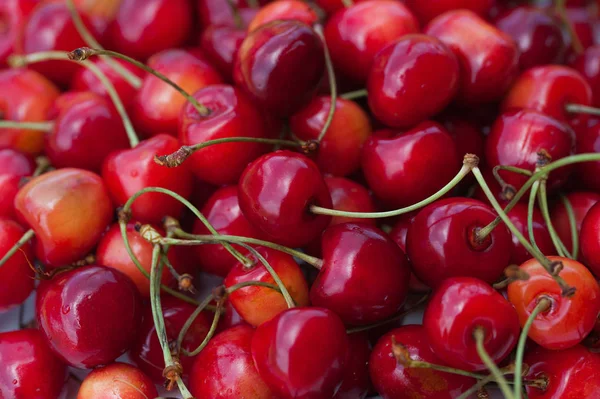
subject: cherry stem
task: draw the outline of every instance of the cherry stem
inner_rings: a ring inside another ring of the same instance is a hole
[[[519,339],[516,352],[514,382],[515,382],[514,389],[514,395],[518,398],[522,390],[522,381],[523,359],[526,343],[529,331],[536,317],[541,313],[548,310],[552,303],[550,299],[542,296],[538,300],[536,306],[531,313],[523,326]]]
[[[290,140],[274,139],[254,137],[227,137],[203,142],[190,146],[183,146],[173,153],[166,155],[155,155],[154,161],[159,165],[171,168],[180,166],[185,160],[195,152],[207,147],[214,145],[239,142],[249,142],[294,147],[303,147],[303,144],[299,142]]]
[[[367,97],[368,93],[367,89],[359,89],[361,90],[357,90],[345,93],[340,95],[340,98],[342,98],[346,100],[352,100],[360,98]]]
[[[234,3],[233,0],[226,0],[231,10],[234,23],[236,28],[240,29],[244,29],[244,25],[243,20],[237,7]]]
[[[335,73],[329,50],[324,35],[322,26],[319,23],[314,26],[314,31],[318,34],[322,41],[323,45],[325,61],[329,83],[330,89],[330,106],[327,117],[318,137],[316,142],[320,143],[325,136],[333,120],[333,119],[337,105],[337,86]]]
[[[0,260],[0,267],[2,267],[16,252],[20,250],[20,248],[28,242],[34,237],[35,233],[33,229],[29,229],[29,230],[25,232],[21,238],[8,250]]]
[[[29,130],[42,131],[46,133],[51,132],[54,126],[54,122],[50,121],[42,122],[26,122],[7,120],[0,120],[0,129],[18,129]]]
[[[88,47],[81,47],[69,53],[69,59],[76,61],[83,61],[94,55],[105,55],[121,59],[134,65],[158,78],[172,87],[177,91],[189,102],[190,102],[201,116],[207,116],[210,114],[210,110],[199,102],[182,88],[163,74],[160,72],[128,56],[114,51],[102,49],[92,49]]]
[[[577,259],[579,250],[579,236],[577,227],[577,223],[574,211],[570,201],[566,196],[561,194],[560,199],[564,206],[566,210],[568,216],[571,233],[572,247],[572,253],[573,259]]]
[[[503,170],[522,175],[529,177],[533,174],[530,170],[525,169],[507,165],[497,165],[491,170],[494,176],[497,181],[501,186],[504,191],[508,187],[512,187],[504,181],[504,180],[499,174],[499,170]]]
[[[600,109],[590,106],[579,104],[574,104],[570,103],[565,106],[566,111],[572,113],[578,113],[592,115],[596,116],[600,116]]]
[[[540,182],[538,179],[532,186],[528,203],[527,224],[528,234],[533,248],[539,253],[541,253],[541,251],[537,245],[534,235],[533,226],[533,217],[535,202],[539,188]]]
[[[88,46],[100,49],[104,49],[103,48],[86,27],[79,13],[74,4],[73,0],[66,0],[66,5],[68,9],[75,27],[77,31]],[[142,80],[126,69],[120,64],[109,57],[102,57],[103,60],[128,83],[135,89],[140,89],[142,85]]]
[[[464,158],[462,167],[453,179],[437,192],[429,197],[410,206],[390,211],[380,212],[353,212],[331,209],[313,205],[310,208],[311,212],[315,214],[326,215],[338,217],[344,217],[370,219],[379,218],[385,218],[405,214],[421,208],[437,200],[442,197],[454,188],[465,176],[469,174],[471,170],[477,166],[479,160],[478,157],[472,154],[466,154]]]
[[[506,288],[510,283],[517,281],[526,281],[530,279],[530,275],[524,271],[517,265],[512,264],[508,266],[504,271],[506,278],[499,282],[492,285],[494,289],[499,290]]]
[[[554,227],[551,219],[547,201],[546,179],[545,178],[540,181],[540,190],[538,194],[538,198],[541,212],[545,221],[553,243],[557,252],[559,256],[564,257],[573,258],[558,235]]]
[[[506,399],[514,399],[512,392],[504,376],[493,360],[489,355],[486,350],[484,346],[485,335],[485,331],[482,327],[477,327],[473,332],[473,337],[475,340],[477,352],[482,361],[490,371],[493,376],[495,381],[499,386],[505,398]]]
[[[223,308],[224,303],[226,296],[225,296],[219,300],[217,304],[216,310],[214,314],[212,323],[207,334],[201,343],[196,349],[191,352],[182,347],[178,346],[183,354],[190,357],[198,355],[207,345],[214,335],[218,325]],[[178,341],[178,345],[180,344]]]
[[[98,79],[105,88],[123,122],[131,147],[137,146],[139,140],[134,128],[122,102],[114,86],[106,76],[97,66],[90,62],[83,62],[80,64],[89,69]],[[51,60],[70,61],[69,53],[58,51],[45,51],[22,56],[16,55],[9,57],[9,64],[12,66],[24,66],[28,64]]]
[[[39,176],[48,171],[48,170],[52,168],[52,166],[48,157],[44,156],[37,156],[35,162],[36,160],[36,168],[32,176],[35,177]]]
[[[473,394],[477,392],[481,389],[487,384],[495,381],[495,376],[491,374],[480,380],[465,392],[455,399],[467,399]],[[501,374],[513,374],[513,366],[509,366],[501,370]]]
[[[195,320],[202,311],[206,309],[209,304],[215,299],[215,295],[211,293],[201,302],[198,305],[192,314],[188,318],[180,331],[177,339],[176,348],[176,353],[180,354],[181,353],[186,354],[185,350],[186,349],[182,348],[183,341],[187,332]],[[215,313],[221,313],[221,306],[217,306]]]
[[[571,22],[568,18],[566,10],[566,0],[556,0],[555,6],[555,10],[557,14],[560,18],[567,29],[569,35],[571,39],[573,49],[576,54],[581,54],[584,50],[581,42]]]

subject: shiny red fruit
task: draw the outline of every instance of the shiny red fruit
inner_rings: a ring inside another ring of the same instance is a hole
[[[24,302],[34,288],[35,281],[34,274],[29,262],[33,262],[34,258],[31,244],[27,243],[10,258],[6,262],[0,269],[0,313]],[[0,218],[0,257],[4,256],[17,242],[26,231],[17,223],[9,219]]]
[[[341,177],[327,176],[325,180],[331,196],[333,205],[333,209],[354,212],[359,212],[366,213],[375,212],[376,208],[373,199],[368,191],[364,186],[349,179]],[[376,225],[376,219],[367,219],[337,216],[331,218],[330,226],[350,222]]]
[[[592,89],[594,106],[600,106],[600,45],[595,45],[587,48],[583,53],[579,55],[570,62],[570,66],[579,72],[586,80]]]
[[[586,265],[596,276],[600,275],[600,206],[596,204],[590,208],[583,220],[581,227],[580,239],[580,243],[582,255],[586,261]]]
[[[233,0],[232,3],[224,2],[221,0],[195,0],[196,6],[202,26],[216,25],[223,26],[236,26],[237,23],[234,17],[232,5],[238,9],[242,21],[243,27],[247,26],[258,10],[254,8],[249,8],[247,0]],[[270,0],[259,0],[258,3],[262,6]]]
[[[232,26],[216,25],[212,25],[203,30],[200,40],[200,45],[207,58],[212,62],[212,64],[228,82],[233,80],[233,76],[234,62],[240,47],[247,34],[246,29],[237,28]]]
[[[600,194],[594,192],[574,191],[565,196],[571,205],[575,217],[577,236],[580,237],[581,227],[584,219],[589,211],[600,199]],[[563,203],[559,199],[551,211],[551,219],[556,232],[568,251],[572,251],[573,246],[571,228],[568,213]]]
[[[261,26],[273,21],[280,20],[294,20],[299,21],[307,25],[311,26],[317,22],[318,18],[317,14],[313,8],[308,4],[299,0],[278,0],[280,1],[272,2],[260,8],[254,17],[250,22],[248,26],[248,32],[252,32]]]
[[[6,0],[0,4],[0,24],[2,27],[0,34],[0,67],[5,67],[7,59],[15,50],[15,46],[19,36],[22,27],[27,17],[36,6],[39,0]]]
[[[574,165],[576,177],[585,189],[592,190],[596,192],[600,192],[600,162],[595,161],[593,162],[584,162]],[[578,154],[600,152],[600,125],[596,123],[596,125],[577,131],[576,148]]]
[[[21,180],[24,177],[32,175],[35,169],[35,164],[28,156],[16,150],[10,148],[0,149],[0,217],[14,217],[14,199],[19,189]]]
[[[368,365],[371,352],[371,346],[368,340],[367,334],[363,333],[353,333],[348,335],[349,347],[349,352],[342,384],[333,399],[364,399],[370,391],[371,383],[369,376],[369,370]]]
[[[141,394],[147,398],[153,398],[159,395],[151,379],[140,370],[131,365],[123,363],[114,363],[107,366],[98,368],[94,370],[86,376],[81,385],[78,392],[77,399],[119,399],[140,397]]]
[[[544,255],[553,255],[556,251],[554,246],[544,219],[540,211],[534,206],[532,218],[532,224],[533,234],[536,245]],[[521,203],[517,203],[508,214],[511,221],[523,236],[530,242],[527,222],[528,210],[528,205]],[[532,258],[532,255],[526,250],[515,236],[511,234],[513,246],[511,251],[512,255],[509,263],[518,265]],[[556,225],[553,218],[553,225]]]
[[[481,17],[485,18],[494,5],[494,0],[406,0],[405,2],[410,9],[412,10],[422,23],[426,23],[438,16],[444,13],[455,10],[462,9],[469,10],[475,13]]]

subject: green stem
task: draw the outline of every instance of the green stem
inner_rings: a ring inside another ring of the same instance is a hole
[[[580,104],[567,104],[565,107],[566,111],[572,113],[586,114],[596,116],[600,116],[600,109],[590,106],[588,106]]]
[[[572,45],[573,49],[576,54],[581,54],[584,50],[583,46],[576,32],[567,15],[566,8],[566,0],[556,0],[555,5],[555,9],[556,13],[560,18],[567,29],[568,33],[571,38]]]
[[[324,53],[325,60],[330,89],[330,106],[327,117],[318,137],[317,142],[322,142],[333,120],[333,119],[337,105],[337,86],[333,64],[323,31],[321,24],[316,24],[314,27],[315,32],[319,35],[323,43]]]
[[[487,352],[484,346],[485,333],[482,328],[476,328],[473,333],[473,337],[474,337],[478,354],[481,359],[486,366],[490,371],[501,390],[505,398],[506,399],[513,399],[515,398],[504,376],[500,370],[491,358]]]
[[[477,392],[486,385],[492,382],[494,382],[495,378],[494,375],[489,375],[484,378],[480,380],[475,384],[467,390],[457,397],[457,399],[468,399],[474,394]]]
[[[0,260],[0,268],[24,245],[28,242],[34,237],[35,233],[33,229],[29,229],[29,230],[25,232],[21,238],[8,250]]]
[[[18,129],[29,130],[42,131],[47,133],[51,131],[54,126],[54,122],[50,121],[44,122],[26,122],[7,120],[0,120],[0,129]]]
[[[547,182],[545,178],[540,181],[540,190],[538,194],[538,198],[541,212],[544,219],[546,223],[552,241],[559,256],[573,258],[566,248],[562,242],[555,229],[552,222],[549,211],[548,207],[547,198],[547,189],[546,191]]]
[[[239,11],[237,7],[234,3],[233,0],[226,0],[231,10],[234,23],[235,27],[239,29],[245,28],[244,27],[244,23]]]
[[[369,92],[365,89],[359,89],[361,90],[357,90],[345,93],[340,95],[340,98],[347,100],[352,100],[360,98],[367,97]]]
[[[195,320],[202,311],[207,308],[207,307],[214,298],[214,294],[210,294],[201,302],[198,305],[192,314],[188,318],[181,329],[178,336],[177,340],[176,349],[176,353],[184,353],[181,351],[185,350],[182,347],[183,341],[187,332]],[[217,306],[216,312],[220,312],[221,306]]]
[[[528,205],[527,222],[527,227],[529,238],[531,242],[532,246],[537,252],[541,253],[541,252],[535,240],[533,226],[533,221],[534,207],[540,183],[539,179],[533,185],[531,189]]]
[[[213,337],[218,325],[223,308],[223,302],[225,298],[223,298],[218,302],[216,310],[214,314],[212,323],[207,334],[201,343],[196,349],[191,352],[182,347],[180,347],[181,352],[186,356],[192,357],[197,355],[205,348],[208,343]]]
[[[577,260],[579,249],[579,235],[577,227],[577,222],[573,208],[568,198],[564,195],[560,195],[561,201],[566,210],[568,216],[571,233],[572,246],[571,251],[573,258]]]

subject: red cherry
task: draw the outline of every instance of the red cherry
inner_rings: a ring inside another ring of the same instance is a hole
[[[482,328],[485,334],[484,347],[491,358],[497,363],[503,360],[512,350],[516,344],[519,334],[519,319],[512,305],[489,285],[483,281],[470,277],[454,277],[445,280],[438,288],[431,298],[424,315],[423,323],[432,351],[441,359],[452,367],[473,371],[486,369],[476,350],[475,341],[473,335],[476,328]]]
[[[77,395],[77,399],[90,399],[94,398],[113,399],[119,399],[127,397],[136,397],[142,395],[148,398],[158,396],[158,393],[151,379],[139,369],[131,365],[123,363],[114,363],[107,366],[98,368],[94,370],[86,376],[81,385]]]
[[[566,197],[570,203],[574,213],[578,236],[580,236],[581,228],[584,219],[588,212],[600,199],[600,194],[592,192],[580,192],[569,193]],[[561,200],[557,202],[551,212],[551,218],[554,227],[559,237],[565,246],[567,250],[572,251],[572,237],[570,223],[567,211]]]
[[[485,17],[494,5],[494,0],[406,0],[407,5],[415,14],[423,24],[427,23],[436,17],[446,12],[461,9],[469,10],[475,13],[481,17]]]
[[[2,364],[0,371],[0,398],[15,399],[58,399],[66,379],[66,366],[52,352],[39,331],[34,329],[25,329],[23,330],[0,333],[0,360]]]
[[[210,60],[214,66],[227,81],[233,81],[233,76],[234,62],[240,47],[247,34],[247,30],[230,26],[212,25],[203,30],[200,40],[200,45],[202,50]]]
[[[321,142],[315,160],[322,172],[338,176],[346,176],[356,171],[360,166],[360,157],[362,146],[371,133],[371,125],[368,116],[362,108],[355,102],[338,98],[335,104],[335,113],[326,133]],[[290,117],[290,127],[295,136],[305,141],[318,139],[322,129],[325,125],[332,102],[330,96],[317,96],[308,105]]]
[[[556,251],[542,215],[538,209],[534,207],[532,218],[533,222],[532,227],[536,245],[543,254],[548,255],[553,255]],[[511,221],[524,237],[529,237],[527,224],[528,206],[519,202],[511,210],[508,214]],[[513,245],[511,253],[512,253],[510,263],[518,265],[528,260],[533,256],[526,250],[514,235],[512,235],[512,241]]]
[[[597,16],[592,14],[584,4],[576,5],[578,4],[572,4],[574,5],[566,8],[566,17],[573,28],[584,50],[596,43],[596,28],[598,21]],[[571,42],[569,50],[571,54],[576,53]]]
[[[32,248],[30,243],[26,243],[0,268],[0,312],[3,312],[11,308],[24,302],[34,288],[34,274],[28,263],[34,260]],[[26,232],[20,225],[13,221],[8,219],[0,218],[0,256],[4,256],[21,237]],[[0,393],[2,392],[1,383],[0,385]]]
[[[459,83],[459,64],[457,58],[444,44],[434,37],[423,35],[408,35],[380,51],[374,59],[367,86],[369,106],[374,115],[381,121],[389,126],[404,128],[411,127],[427,119],[436,114],[446,107],[453,98],[457,91]]]
[[[123,53],[138,59],[143,60],[160,51],[182,45],[189,35],[192,25],[192,18],[193,12],[190,2],[186,0],[122,0],[109,30],[110,41],[116,51]]]
[[[579,55],[570,62],[570,66],[579,72],[586,80],[592,89],[593,97],[593,103],[596,107],[600,105],[600,45],[595,45],[587,48],[583,53]]]
[[[500,99],[513,82],[518,72],[519,52],[515,43],[510,36],[491,25],[472,12],[465,10],[458,10],[448,12],[434,19],[427,27],[424,32],[429,35],[435,36],[448,46],[456,54],[461,66],[460,85],[458,96],[461,102],[469,104],[477,104],[483,102],[492,102]]]
[[[362,212],[366,213],[375,212],[376,208],[372,198],[368,190],[360,184],[346,178],[327,176],[325,180],[332,199],[333,209],[354,212]],[[356,222],[376,225],[376,219],[363,219],[338,216],[333,216],[329,226],[345,223]]]
[[[426,397],[432,399],[451,399],[455,398],[475,383],[474,379],[429,369],[415,369],[407,368],[398,362],[392,353],[392,338],[405,347],[412,359],[437,364],[444,364],[430,348],[430,344],[424,327],[420,325],[406,325],[389,332],[379,339],[371,354],[369,361],[370,375],[376,390],[385,399],[390,399],[402,397]]]
[[[240,179],[238,195],[240,206],[246,218],[256,227],[263,231],[271,240],[286,246],[297,247],[307,244],[320,235],[323,230],[330,224],[330,216],[312,214],[309,209],[311,205],[315,205],[327,208],[332,208],[331,197],[323,178],[315,164],[309,159],[303,155],[285,150],[281,150],[262,156],[250,164],[243,173]]]
[[[273,21],[280,20],[294,20],[299,21],[307,25],[311,26],[317,22],[318,18],[317,14],[307,3],[297,0],[280,0],[261,7],[248,26],[248,31],[251,32],[255,30],[261,26]]]
[[[587,189],[600,192],[600,176],[597,174],[600,173],[600,162],[597,161],[593,162],[585,162],[574,165],[575,170],[575,174],[580,183]],[[600,151],[600,124],[597,124],[591,127],[582,129],[577,132],[576,147],[578,153],[591,153]]]
[[[170,169],[156,164],[153,159],[154,155],[171,153],[179,149],[180,145],[176,138],[162,134],[141,142],[136,148],[111,153],[105,160],[102,169],[102,176],[113,199],[118,206],[123,206],[131,196],[143,188],[156,186],[171,190],[184,197],[188,197],[192,190],[192,176],[185,165],[181,166],[176,169]],[[149,193],[142,196],[134,202],[131,209],[133,218],[142,222],[159,223],[166,216],[179,217],[183,206],[179,201],[160,193]]]
[[[196,397],[202,397],[220,399],[234,399],[246,397],[251,397],[257,399],[272,399],[273,395],[259,374],[253,361],[251,351],[251,345],[254,329],[246,325],[239,325],[226,330],[212,338],[196,359],[190,374],[190,391]]]
[[[357,3],[334,14],[326,24],[324,32],[334,66],[344,74],[362,84],[366,81],[373,61],[378,52],[404,35],[419,32],[419,26],[418,21],[406,6],[400,2],[389,0],[371,0]]]
[[[252,99],[269,110],[282,117],[289,116],[307,103],[316,91],[324,75],[325,65],[322,41],[310,27],[299,21],[287,20],[289,21],[274,21],[260,27],[249,34],[243,42],[239,50],[234,69],[234,77],[236,84],[249,93]]]
[[[241,317],[234,308],[229,300],[226,300],[223,312],[219,320],[219,324],[217,329],[217,333],[224,331],[233,327],[242,325],[249,326]]]
[[[4,67],[7,59],[14,51],[17,40],[24,22],[37,4],[39,0],[7,0],[0,4],[0,25],[2,26],[0,34],[0,67]]]
[[[454,177],[460,166],[460,162],[452,138],[439,124],[428,121],[422,123],[411,129],[404,132],[400,132],[389,130],[381,130],[374,133],[365,143],[362,154],[362,165],[364,174],[369,186],[377,197],[383,200],[391,206],[400,207],[411,205],[435,193]],[[427,172],[432,170],[436,170],[435,174]]]
[[[231,4],[220,0],[196,0],[197,7],[200,20],[202,26],[207,26],[211,25],[220,26],[236,26],[237,22],[233,14],[233,7],[236,7],[239,12],[244,28],[253,19],[258,9],[248,8],[247,0],[233,0]],[[259,3],[266,3],[270,0],[259,0]]]
[[[113,269],[96,265],[81,267],[74,270],[59,274],[38,290],[36,313],[39,326],[51,348],[70,365],[79,368],[92,368],[96,366],[108,364],[127,351],[131,346],[141,322],[141,300],[133,283],[123,274]]]
[[[366,334],[358,333],[348,334],[349,349],[348,358],[346,363],[344,376],[342,384],[333,399],[364,399],[370,391],[371,384],[368,365],[371,352],[371,347]]]
[[[22,178],[33,174],[35,167],[34,162],[24,154],[18,151],[8,148],[0,149],[0,217],[14,217],[14,199],[19,189],[20,183]]]
[[[254,361],[260,375],[276,395],[286,397],[319,398],[332,397],[341,383],[344,376],[344,369],[349,350],[349,345],[343,323],[334,313],[326,309],[314,307],[288,309],[269,321],[258,327],[252,339],[252,353]]]
[[[313,305],[327,308],[335,312],[347,325],[365,325],[380,321],[399,311],[404,303],[407,294],[410,271],[407,260],[400,248],[385,233],[374,227],[364,224],[346,223],[328,228],[323,234],[322,242],[323,254],[323,265],[310,291],[310,298]],[[373,271],[372,264],[377,264],[377,271]]]
[[[336,11],[345,8],[344,4],[342,0],[315,0],[316,4],[328,14],[332,14]]]
[[[580,241],[582,255],[585,260],[588,267],[595,275],[600,275],[600,254],[599,250],[600,246],[600,207],[596,204],[590,208],[582,222],[580,236],[581,243]]]

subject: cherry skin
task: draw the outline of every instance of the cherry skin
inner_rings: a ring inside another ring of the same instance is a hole
[[[136,336],[141,320],[141,301],[135,286],[128,277],[116,270],[102,266],[93,265],[82,267],[57,275],[38,291],[36,306],[36,313],[39,326],[51,348],[63,359],[72,366],[80,368],[91,368],[110,363],[130,348]]]
[[[257,328],[252,339],[252,355],[259,374],[276,395],[284,397],[293,397],[310,399],[331,398],[339,387],[344,376],[344,369],[349,351],[349,345],[344,326],[339,317],[327,309],[316,307],[300,307],[286,310]]]
[[[26,69],[7,69],[0,71],[0,84],[3,88],[0,92],[0,111],[1,119],[22,122],[39,122],[47,120],[47,115],[54,102],[58,98],[60,93],[57,87],[42,75],[34,71]],[[0,128],[0,148],[12,148],[34,156],[43,151],[45,133],[41,131],[22,129],[8,129]]]
[[[203,30],[200,39],[200,46],[206,56],[212,64],[228,82],[233,81],[233,76],[234,62],[237,56],[238,51],[243,41],[247,35],[247,30],[230,26],[212,25]]]
[[[460,162],[452,138],[443,127],[434,122],[426,121],[409,130],[401,132],[390,130],[384,130],[376,131],[366,142],[363,148],[361,163],[366,180],[376,196],[390,206],[399,207],[409,206],[435,193],[454,177],[460,166]],[[426,173],[434,169],[436,174]]]
[[[325,180],[331,196],[333,205],[333,209],[354,212],[362,212],[367,213],[377,211],[374,202],[368,190],[363,186],[347,178],[340,177],[326,176]],[[337,216],[331,218],[330,226],[350,222],[356,222],[375,225],[376,219],[365,219]]]
[[[584,52],[576,57],[569,63],[571,67],[578,71],[586,80],[592,89],[593,97],[593,103],[596,107],[600,106],[600,46],[598,45],[587,47]]]
[[[575,174],[579,182],[587,189],[600,192],[600,178],[598,174],[600,171],[600,162],[596,161],[594,162],[585,162],[574,165]],[[597,124],[591,127],[582,129],[577,132],[576,147],[577,153],[592,153],[600,151],[600,125]]]
[[[25,20],[37,4],[39,0],[8,0],[0,4],[0,23],[2,26],[0,34],[0,67],[5,67],[7,58],[15,51],[15,45]]]
[[[358,104],[352,101],[338,98],[335,104],[335,113],[327,131],[319,146],[316,156],[315,161],[322,172],[338,176],[347,176],[360,168],[360,158],[362,146],[371,133],[371,124],[368,116]],[[332,102],[330,96],[317,96],[308,105],[290,117],[290,127],[295,136],[304,141],[317,140],[326,122]]]
[[[310,100],[316,91],[325,73],[325,66],[323,46],[321,39],[309,26],[299,21],[288,20],[286,21],[274,21],[262,26],[250,33],[242,43],[238,53],[234,68],[234,79],[237,85],[249,94],[252,99],[265,108],[279,116],[284,117],[291,115]]]
[[[31,243],[26,243],[21,249],[10,258],[0,269],[0,313],[5,311],[24,302],[34,288],[34,274],[29,264],[34,258]],[[0,218],[0,256],[4,256],[8,251],[21,237],[26,232],[19,224],[9,219]]]
[[[255,30],[261,26],[273,21],[280,20],[294,20],[302,22],[307,25],[311,26],[317,22],[318,17],[315,11],[307,3],[297,0],[280,0],[266,5],[260,8],[258,12],[250,22],[248,26],[248,31],[251,32]]]
[[[482,132],[482,128],[476,120],[462,115],[457,115],[453,113],[446,113],[440,116],[439,121],[446,129],[453,139],[459,155],[470,154],[475,154],[480,158],[479,165],[481,168],[482,163],[485,163],[484,145],[484,136]],[[467,181],[474,180],[467,177]]]
[[[427,23],[436,17],[446,12],[461,9],[469,10],[475,13],[481,17],[486,17],[494,4],[494,0],[407,0],[406,4],[415,14],[423,24]]]
[[[234,291],[229,297],[231,303],[242,319],[252,326],[256,327],[271,319],[288,307],[282,295],[278,292],[266,287],[250,286]],[[309,296],[308,285],[300,268],[292,256],[273,249],[260,247],[256,250],[265,258],[282,281],[297,306],[309,306]],[[274,280],[271,275],[262,264],[253,254],[247,252],[246,256],[255,262],[253,266],[247,267],[238,262],[228,274],[224,281],[225,286],[229,288],[236,284],[257,281],[275,284]]]
[[[307,244],[320,235],[323,230],[329,225],[331,217],[323,215],[316,215],[311,213],[309,207],[315,205],[330,209],[332,205],[330,194],[322,176],[316,165],[309,159],[303,155],[285,150],[281,150],[263,156],[251,163],[245,170],[240,178],[238,190],[240,208],[249,222],[259,229],[272,241],[291,247],[299,247]]]
[[[141,60],[145,60],[152,55],[165,49],[177,47],[183,44],[189,35],[192,25],[192,18],[193,12],[190,2],[185,0],[122,0],[109,30],[110,41],[115,50]]]
[[[324,231],[322,239],[323,265],[310,291],[311,303],[316,306],[324,307],[334,311],[346,325],[365,325],[380,321],[399,311],[404,303],[407,294],[410,271],[407,260],[399,246],[380,230],[370,225],[355,223],[346,223],[333,226]],[[377,264],[377,272],[373,273],[372,264]]]
[[[187,167],[183,165],[175,169],[171,169],[158,165],[154,162],[153,157],[158,154],[169,154],[180,148],[179,142],[175,138],[165,134],[161,134],[144,141],[132,149],[118,151],[111,154],[106,158],[102,167],[102,176],[115,203],[122,207],[133,194],[146,187],[161,187],[175,192],[184,197],[191,195],[193,179]],[[147,193],[136,200],[131,209],[133,218],[141,222],[160,223],[165,216],[179,217],[183,207],[181,203],[172,197],[159,193]]]
[[[130,352],[130,356],[140,369],[153,381],[157,383],[164,383],[163,371],[165,367],[162,349],[158,340],[150,306],[146,305],[143,311],[143,321]],[[166,333],[169,341],[174,343],[177,339],[180,331],[190,316],[196,310],[194,306],[173,297],[165,295],[161,299],[161,306],[165,322]],[[194,351],[202,342],[209,331],[213,316],[210,312],[201,312],[196,318],[188,330],[182,343],[182,347],[189,351]],[[189,357],[182,354],[179,359],[185,375],[189,373],[196,357]]]
[[[344,4],[342,0],[315,0],[316,4],[318,4],[320,8],[324,10],[328,15],[330,15],[339,10],[345,8]]]
[[[430,344],[424,327],[420,325],[406,325],[390,331],[379,339],[372,352],[369,359],[369,368],[372,381],[378,393],[385,399],[391,399],[401,397],[425,397],[433,399],[451,399],[456,397],[475,383],[474,379],[429,369],[415,369],[407,368],[397,361],[392,352],[392,338],[405,347],[413,360],[425,361],[435,364],[444,364],[430,348]]]
[[[348,335],[349,349],[348,357],[346,362],[344,378],[342,384],[333,399],[364,399],[367,395],[371,387],[371,382],[369,376],[369,370],[368,365],[371,352],[371,346],[369,342],[367,334],[363,333],[353,333]]]
[[[516,45],[510,36],[491,25],[469,10],[457,10],[448,12],[434,19],[426,28],[424,33],[438,38],[454,52],[458,59],[461,67],[460,84],[458,95],[458,100],[465,104],[478,104],[482,102],[493,102],[501,98],[517,76],[518,70],[519,52]]]
[[[33,174],[35,167],[34,162],[26,155],[10,148],[0,149],[0,217],[6,217],[10,218],[14,217],[14,198],[19,190],[20,184],[22,178]]]
[[[600,310],[600,288],[594,277],[586,267],[577,261],[555,256],[549,256],[549,261],[561,261],[564,267],[560,272],[560,277],[564,279],[567,284],[576,289],[575,295],[570,298],[566,298],[561,295],[561,289],[551,276],[535,259],[531,259],[521,265],[521,270],[529,274],[530,278],[526,281],[517,281],[510,284],[507,291],[509,300],[517,311],[522,326],[542,297],[551,301],[550,308],[536,317],[528,334],[529,338],[545,348],[553,350],[565,349],[573,346],[582,341],[593,328]]]
[[[220,0],[195,0],[197,7],[200,21],[202,26],[207,26],[211,25],[220,26],[236,26],[237,24],[236,20],[234,17],[232,6],[236,7],[240,15],[243,27],[247,26],[257,13],[258,9],[249,8],[247,0],[233,0],[231,4]],[[270,0],[259,0],[258,4],[264,4]]]
[[[226,330],[212,338],[207,345],[196,358],[190,373],[190,391],[196,398],[233,399],[245,397],[250,397],[258,399],[270,399],[274,396],[259,374],[252,358],[251,345],[254,334],[254,329],[247,325],[239,325]]]
[[[50,349],[41,333],[33,328],[0,333],[0,361],[3,366],[0,370],[0,398],[15,399],[58,399],[66,379],[66,366]]]
[[[52,268],[67,265],[84,258],[97,243],[112,218],[113,209],[106,187],[101,178],[92,172],[71,168],[65,168],[46,173],[31,180],[22,187],[15,198],[15,207],[19,220],[25,221],[36,234],[35,247],[36,257],[47,266]]]
[[[266,138],[272,135],[261,112],[247,95],[237,88],[229,85],[212,85],[204,88],[195,93],[193,97],[210,110],[210,114],[206,116],[201,116],[189,102],[184,106],[179,117],[179,138],[183,145],[193,145],[216,139],[232,137],[246,137]],[[233,142],[209,146],[195,152],[186,161],[190,169],[198,179],[216,185],[233,184],[237,183],[241,174],[248,164],[271,149],[268,145],[250,142]]]
[[[543,254],[547,255],[551,255],[555,254],[555,249],[541,212],[536,208],[534,208],[532,218],[533,222],[532,226],[536,245]],[[511,221],[520,232],[529,240],[528,225],[527,227],[528,205],[518,202],[508,214]],[[512,241],[513,245],[510,263],[518,265],[528,260],[533,256],[526,250],[514,235],[512,235]]]
[[[438,357],[451,366],[465,370],[477,371],[486,369],[477,352],[473,333],[478,328],[483,329],[485,334],[484,347],[496,364],[503,360],[512,350],[516,345],[520,329],[517,313],[509,302],[484,281],[470,277],[453,277],[445,280],[437,289],[431,298],[424,315],[423,324],[432,350]]]
[[[582,257],[586,260],[586,265],[596,276],[600,275],[600,254],[599,250],[600,246],[600,207],[596,204],[590,208],[583,220],[581,227],[580,241]]]
[[[581,227],[584,219],[589,211],[600,199],[600,194],[593,192],[576,191],[565,195],[570,203],[574,213],[578,237],[581,237]],[[559,237],[565,246],[567,250],[572,251],[572,237],[569,217],[565,207],[561,201],[557,201],[551,212],[551,218],[554,227]]]
[[[93,398],[112,399],[119,399],[129,397],[138,397],[142,395],[148,398],[153,398],[159,395],[151,379],[139,369],[129,364],[117,362],[104,367],[97,368],[85,377],[80,387],[77,395],[77,399],[89,399]]]
[[[569,22],[572,26],[579,39],[584,50],[596,43],[596,34],[597,16],[589,11],[587,7],[574,4],[572,7],[566,7],[566,16]],[[572,58],[576,53],[573,47],[572,43],[568,43],[570,46],[568,50],[568,58]]]

